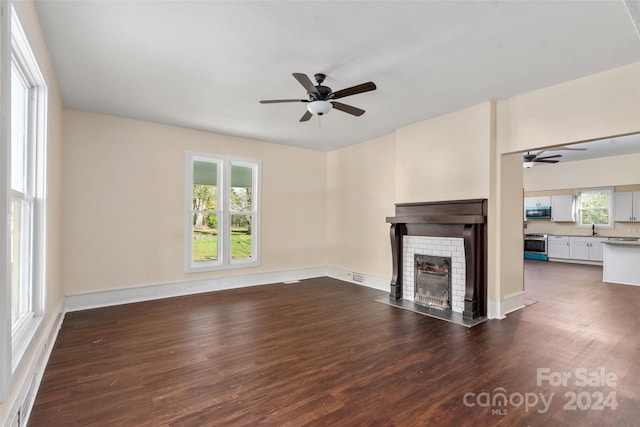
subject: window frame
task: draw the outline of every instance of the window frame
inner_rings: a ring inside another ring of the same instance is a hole
[[[255,267],[260,265],[260,232],[261,160],[224,156],[205,153],[187,152],[185,158],[185,185],[184,256],[184,269],[186,273]],[[210,212],[217,214],[218,230],[218,260],[202,262],[194,262],[193,257],[193,201],[192,197],[194,162],[216,163],[217,167],[217,195],[218,201],[217,210]],[[232,166],[250,167],[252,171],[252,209],[248,212],[251,216],[251,231],[252,249],[250,258],[242,259],[233,259],[231,252],[231,216],[237,212],[231,210],[230,196],[232,187],[231,174]]]
[[[42,323],[44,308],[45,286],[46,204],[46,163],[48,86],[39,66],[14,6],[2,4],[2,85],[2,140],[0,144],[1,175],[0,208],[4,225],[1,233],[3,244],[1,252],[2,268],[2,300],[6,301],[0,309],[2,324],[0,357],[4,360],[1,367],[2,386],[0,401],[6,399],[12,382],[12,377],[18,369],[27,350],[31,345]],[[27,269],[19,274],[26,278],[28,302],[25,314],[14,323],[12,305],[12,249],[11,245],[13,224],[12,203],[17,200],[22,207],[29,206],[30,214],[26,225],[21,221],[21,236],[28,235],[27,250],[20,252],[28,258],[19,263]],[[12,88],[15,71],[26,89],[25,128],[25,157],[12,157],[14,124],[12,120]],[[16,159],[21,162],[23,186],[15,186],[13,171],[17,168]]]
[[[614,227],[613,206],[614,189],[611,187],[601,187],[599,188],[589,188],[577,190],[576,205],[576,228],[592,228],[593,224],[586,224],[582,222],[582,197],[583,193],[591,193],[608,192],[608,224],[595,224],[595,228],[605,229]]]

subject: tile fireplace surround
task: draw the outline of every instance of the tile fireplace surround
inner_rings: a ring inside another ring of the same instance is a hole
[[[403,300],[415,301],[416,285],[415,271],[416,269],[416,255],[428,255],[449,257],[451,261],[451,276],[452,274],[451,287],[452,292],[451,299],[452,311],[459,313],[463,313],[464,304],[465,264],[463,238],[450,238],[415,236],[404,236],[403,241],[403,261],[402,272],[404,280],[403,287]]]
[[[487,199],[473,199],[469,200],[396,204],[395,216],[387,218],[386,222],[391,224],[390,236],[391,240],[393,269],[390,290],[389,303],[405,308],[407,300],[413,300],[413,294],[403,296],[403,291],[413,288],[413,283],[409,283],[410,277],[405,281],[406,275],[403,271],[404,244],[405,236],[420,236],[438,238],[448,238],[463,239],[465,264],[464,271],[464,297],[462,301],[462,320],[472,322],[486,317],[487,307]],[[441,316],[435,315],[446,319],[447,315]]]

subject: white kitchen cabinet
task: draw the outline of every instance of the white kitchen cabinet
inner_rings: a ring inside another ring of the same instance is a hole
[[[548,258],[565,259],[570,259],[570,238],[567,236],[548,236],[547,247],[547,254]]]
[[[524,201],[525,208],[530,207],[551,206],[551,196],[534,196],[530,197],[525,197],[525,203]]]
[[[575,222],[575,216],[574,195],[558,195],[556,196],[551,196],[551,221],[558,222]]]
[[[604,245],[602,242],[607,240],[607,238],[599,237],[592,237],[572,236],[570,239],[570,259],[575,260],[592,261],[603,262]]]
[[[640,270],[638,267],[638,259],[640,259],[640,243],[636,242],[609,242],[605,244],[605,257],[603,267],[603,281],[607,282],[634,285],[640,286]]]
[[[634,192],[618,192],[614,193],[614,221],[623,222],[640,222],[640,191]]]

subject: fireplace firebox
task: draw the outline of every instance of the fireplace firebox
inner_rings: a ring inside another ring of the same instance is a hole
[[[452,292],[451,279],[451,258],[438,256],[415,254],[415,303],[421,305],[444,310],[451,310],[452,306],[451,299]]]

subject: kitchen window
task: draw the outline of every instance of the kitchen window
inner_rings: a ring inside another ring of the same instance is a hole
[[[221,269],[250,267],[259,265],[259,238],[260,212],[259,205],[260,161],[201,154],[187,153],[185,200],[186,207],[185,224],[185,271],[191,272]]]
[[[594,189],[582,190],[578,192],[577,206],[578,216],[577,227],[612,227],[612,211],[613,189],[609,188]]]

